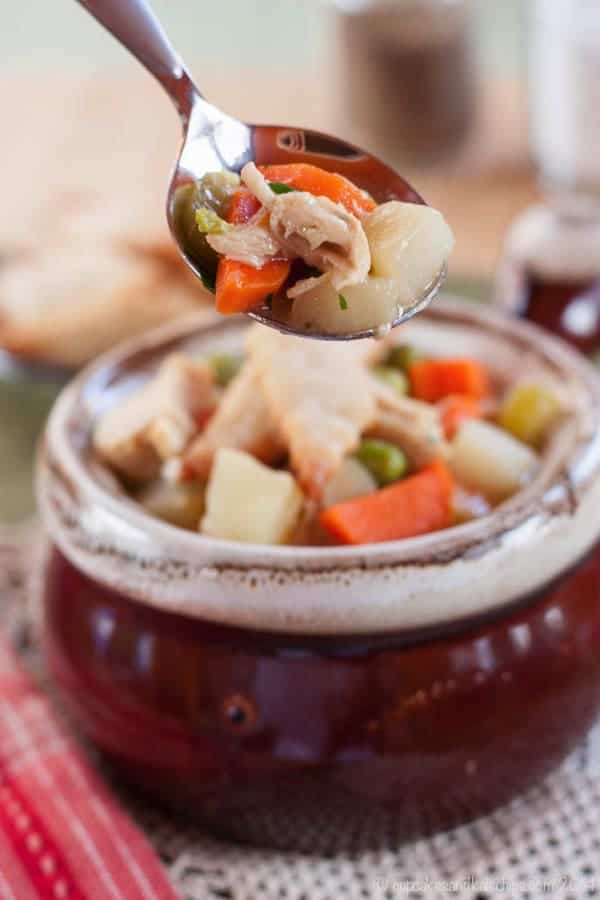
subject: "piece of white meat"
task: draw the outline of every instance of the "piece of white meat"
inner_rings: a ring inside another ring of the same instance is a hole
[[[204,430],[190,445],[183,460],[184,477],[208,478],[216,452],[221,448],[234,448],[251,454],[265,463],[274,462],[285,453],[285,446],[275,419],[269,408],[256,366],[247,361],[240,372],[227,387],[218,408]]]
[[[189,359],[180,354],[172,354],[165,359],[154,377],[139,390],[132,393],[101,416],[96,425],[93,437],[93,446],[99,456],[115,470],[135,481],[141,482],[158,477],[164,461],[181,454],[198,429],[197,421],[217,407],[221,392],[215,383],[213,371],[207,363]]]
[[[238,261],[257,268],[261,268],[272,258],[282,254],[281,246],[270,230],[267,213],[261,208],[250,221],[245,224],[233,226],[224,233],[206,236],[207,243],[218,253],[230,259]]]
[[[289,258],[300,257],[308,264],[328,274],[336,290],[365,281],[371,266],[371,257],[368,241],[360,220],[340,205],[323,196],[315,196],[305,191],[292,191],[282,194],[274,193],[254,163],[248,163],[241,172],[242,181],[269,212],[269,227],[283,254]],[[312,285],[303,288],[300,281],[289,296],[296,296]]]
[[[407,397],[401,396],[375,375],[370,376],[372,394],[376,404],[376,416],[365,432],[370,436],[385,440],[397,445],[405,452],[412,465],[417,469],[425,466],[437,458],[446,456],[448,452],[448,445],[445,439],[439,411],[435,406]]]
[[[270,412],[289,451],[290,464],[306,494],[313,499],[319,499],[327,482],[337,470],[344,457],[358,446],[362,432],[374,421],[376,410],[371,387],[371,377],[363,363],[364,350],[350,343],[334,344],[283,335],[271,329],[256,325],[248,331],[247,344],[251,363],[258,372]]]

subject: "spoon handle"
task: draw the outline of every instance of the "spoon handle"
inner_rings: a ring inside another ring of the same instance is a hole
[[[85,8],[135,56],[163,86],[175,104],[184,122],[188,121],[195,102],[200,95],[184,65],[172,46],[163,28],[149,3],[144,0],[77,0]]]

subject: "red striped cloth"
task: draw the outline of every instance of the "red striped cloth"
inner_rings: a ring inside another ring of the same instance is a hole
[[[53,713],[46,699],[29,677],[4,639],[0,638],[0,900],[177,900],[156,855],[142,834],[118,804],[84,759],[80,750]]]

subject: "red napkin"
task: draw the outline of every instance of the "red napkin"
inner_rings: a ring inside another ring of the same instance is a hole
[[[46,699],[33,683],[4,639],[0,638],[0,900],[177,900],[156,855],[142,834],[120,807],[84,759],[80,750],[53,713]]]

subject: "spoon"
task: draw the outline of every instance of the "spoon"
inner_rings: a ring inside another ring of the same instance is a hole
[[[183,186],[199,179],[207,173],[222,170],[239,172],[246,163],[253,161],[257,164],[307,162],[344,175],[367,192],[379,203],[391,200],[425,203],[408,183],[391,168],[373,156],[344,141],[320,132],[287,126],[269,126],[248,124],[230,116],[206,101],[192,80],[183,62],[176,53],[147,0],[77,0],[133,54],[162,85],[178,110],[183,126],[183,142],[171,179],[167,199],[167,219],[173,237],[183,258],[193,272],[206,284],[208,274],[186,249],[175,216],[177,190]],[[381,334],[381,326],[348,334],[326,334],[290,327],[280,313],[265,304],[248,314],[257,321],[280,331],[319,339],[342,340],[370,337]],[[434,282],[411,304],[400,310],[390,327],[395,327],[425,308],[438,292],[445,277],[445,266]]]

